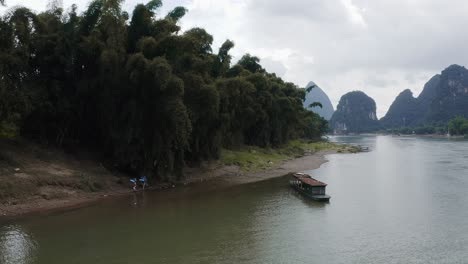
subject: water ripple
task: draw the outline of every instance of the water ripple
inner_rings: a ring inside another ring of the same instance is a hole
[[[36,242],[32,238],[29,234],[24,231],[19,225],[8,225],[0,228],[0,263],[5,264],[28,264],[34,262],[34,257],[37,246]]]

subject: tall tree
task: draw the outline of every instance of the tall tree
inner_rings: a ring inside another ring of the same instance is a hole
[[[163,2],[156,0],[135,6],[131,19],[122,9],[122,0],[92,0],[82,15],[78,14],[75,4],[65,13],[60,0],[52,0],[45,11],[37,14],[26,8],[21,7],[10,10],[0,21],[0,136],[18,134],[46,143],[69,148],[88,147],[100,153],[104,159],[120,170],[134,174],[144,173],[168,181],[179,179],[186,162],[195,163],[205,160],[218,158],[222,148],[233,148],[244,144],[276,147],[298,137],[319,137],[326,127],[326,121],[301,107],[305,94],[303,90],[266,71],[261,65],[258,57],[246,54],[233,66],[230,52],[235,43],[227,39],[216,54],[213,53],[213,37],[202,28],[192,28],[180,34],[179,22],[188,11],[183,7],[177,7],[165,15],[158,14]]]

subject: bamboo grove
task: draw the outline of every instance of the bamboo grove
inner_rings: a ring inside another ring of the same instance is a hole
[[[52,1],[45,12],[35,13],[24,7],[11,8],[0,20],[0,134],[16,134],[48,144],[64,147],[76,146],[94,149],[120,169],[129,172],[144,172],[162,179],[173,179],[182,176],[182,169],[186,163],[219,158],[221,148],[234,148],[243,144],[274,148],[294,138],[318,138],[325,132],[326,121],[302,107],[305,91],[264,70],[255,56],[245,55],[235,65],[231,61],[230,51],[235,44],[227,39],[217,52],[212,50],[213,37],[201,28],[193,28],[182,33],[177,23],[188,11],[183,7],[177,7],[165,16],[156,15],[163,3],[159,0],[137,5],[131,15],[121,9],[122,0],[93,0],[82,14],[78,14],[76,5],[66,10]]]

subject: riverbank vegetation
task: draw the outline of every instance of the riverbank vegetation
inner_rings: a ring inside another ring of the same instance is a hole
[[[349,153],[356,153],[360,151],[360,147],[350,145],[338,144],[325,141],[315,141],[293,140],[277,148],[261,148],[253,146],[242,146],[232,150],[224,149],[221,152],[221,162],[225,165],[232,165],[239,166],[240,169],[245,172],[254,172],[276,167],[281,163],[287,160],[313,154],[320,151],[334,151],[340,153],[348,152]]]
[[[448,131],[450,135],[461,135],[466,136],[468,133],[468,120],[465,118],[461,116],[459,116],[449,121],[448,126]]]
[[[380,132],[382,132],[388,134],[398,134],[409,135],[413,134],[420,135],[445,135],[447,132],[447,126],[445,125],[421,125],[423,126],[407,127],[388,129]]]
[[[135,6],[131,15],[121,9],[123,0],[93,0],[82,14],[78,14],[75,4],[65,11],[56,1],[51,1],[46,12],[36,13],[25,7],[16,7],[8,11],[0,20],[0,131],[0,137],[24,137],[48,145],[70,150],[80,147],[90,149],[98,153],[108,167],[134,175],[143,173],[164,180],[180,179],[186,162],[196,163],[204,160],[219,159],[224,148],[226,154],[243,145],[253,149],[273,149],[299,138],[317,139],[326,131],[326,121],[302,106],[306,91],[264,70],[257,57],[247,54],[233,65],[230,52],[235,42],[228,40],[215,52],[212,47],[213,37],[202,28],[195,28],[182,32],[178,23],[189,10],[178,6],[166,15],[160,15],[161,0],[154,0]]]
[[[454,136],[462,136],[468,134],[468,119],[461,116],[459,116],[452,119],[446,124],[442,123],[430,125],[425,125],[413,127],[406,127],[384,130],[386,131],[379,131],[383,133],[398,134],[403,134],[408,135],[412,134],[419,135],[446,135],[448,134]]]

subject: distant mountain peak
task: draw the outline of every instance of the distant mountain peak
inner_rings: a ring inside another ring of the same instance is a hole
[[[425,84],[423,90],[416,99],[406,90],[398,95],[385,116],[381,121],[382,125],[387,128],[424,125],[433,124],[442,124],[447,122],[452,118],[459,115],[468,117],[468,70],[463,66],[453,64],[444,69],[441,73],[434,76]]]
[[[310,81],[306,87],[306,89],[312,86],[315,86],[310,92],[306,94],[306,98],[304,102],[304,107],[318,114],[322,117],[327,120],[331,120],[330,119],[334,112],[334,109],[332,104],[327,94],[318,86],[317,86],[315,82],[311,81]],[[318,102],[322,104],[322,108],[318,107],[309,107],[312,102]]]
[[[330,120],[330,124],[335,133],[359,133],[373,131],[377,130],[379,127],[379,123],[376,114],[376,105],[374,100],[361,91],[352,91],[342,96],[337,107],[337,109]]]
[[[415,99],[412,92],[410,89],[406,89],[397,96],[392,104],[389,109],[387,113],[379,122],[385,127],[408,126],[414,123],[418,120],[419,116],[420,108],[420,104],[416,98]]]
[[[398,96],[409,96],[413,97],[413,93],[410,89],[406,89],[402,91]]]
[[[457,64],[453,64],[449,66],[442,71],[442,75],[444,72],[445,71],[455,71],[459,70],[463,71],[464,69],[466,72],[466,68],[463,66]]]

